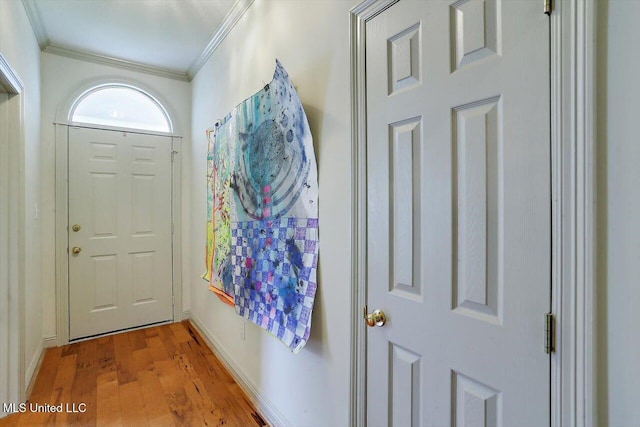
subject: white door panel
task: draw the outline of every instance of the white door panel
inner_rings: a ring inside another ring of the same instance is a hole
[[[171,242],[171,139],[166,137],[90,129],[69,128],[69,239],[70,339],[78,338],[172,319]],[[81,248],[81,253],[73,254],[73,247]],[[73,230],[73,225],[80,225],[78,232]]]
[[[366,24],[368,238],[368,310],[383,309],[389,318],[385,327],[369,329],[367,340],[367,417],[369,426],[541,426],[549,424],[549,356],[543,352],[543,316],[550,306],[550,186],[548,18],[542,14],[539,2],[523,0],[416,1],[402,0]]]

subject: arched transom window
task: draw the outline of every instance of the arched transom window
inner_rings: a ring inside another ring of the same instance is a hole
[[[105,84],[93,88],[83,93],[77,100],[71,110],[71,121],[75,123],[82,123],[170,133],[172,129],[171,121],[164,107],[152,96],[138,88],[122,84]]]

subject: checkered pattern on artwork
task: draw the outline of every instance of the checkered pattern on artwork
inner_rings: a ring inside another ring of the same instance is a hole
[[[311,325],[311,314],[317,285],[316,278],[318,251],[318,220],[314,218],[277,218],[279,219],[236,222],[231,224],[231,258],[235,305],[238,314],[265,329],[279,338],[295,353],[302,348],[308,339]]]

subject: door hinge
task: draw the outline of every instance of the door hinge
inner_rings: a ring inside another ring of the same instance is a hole
[[[175,155],[178,154],[178,151],[171,151],[171,162],[173,163],[175,160]]]
[[[171,226],[171,234],[174,235],[174,223],[172,223]]]
[[[544,14],[549,15],[551,15],[553,8],[553,0],[543,0],[543,10]]]
[[[549,312],[544,314],[545,320],[545,331],[544,346],[545,354],[549,354],[555,351],[554,347],[555,323],[555,319],[552,313]]]

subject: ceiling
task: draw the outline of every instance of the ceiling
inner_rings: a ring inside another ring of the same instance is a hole
[[[190,80],[254,0],[22,0],[39,43],[43,51],[135,69],[182,80]]]

